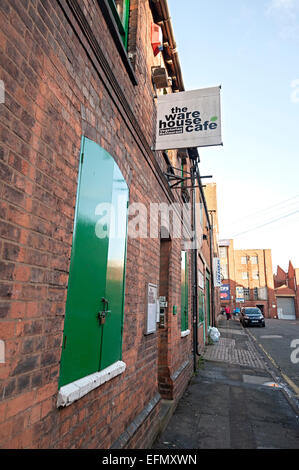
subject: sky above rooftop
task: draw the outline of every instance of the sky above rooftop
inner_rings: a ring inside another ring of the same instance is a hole
[[[299,56],[299,0],[213,0],[213,2],[200,0],[168,0],[169,7],[186,90],[222,85],[222,105],[223,147],[199,148],[201,175],[214,175],[212,181],[217,183],[220,238],[235,238],[235,248],[271,248],[274,272],[277,264],[286,269],[290,260],[299,268]]]

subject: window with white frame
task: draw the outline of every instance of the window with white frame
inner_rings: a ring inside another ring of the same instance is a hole
[[[225,259],[227,258],[227,247],[219,247],[219,252],[220,258]]]

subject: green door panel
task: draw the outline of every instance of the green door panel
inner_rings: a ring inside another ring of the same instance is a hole
[[[210,316],[210,281],[208,277],[206,277],[206,299],[207,317],[207,325],[209,326],[211,325]]]
[[[198,290],[198,313],[199,311],[198,318],[198,324],[200,324],[204,322],[204,296],[203,292],[199,289]]]
[[[181,259],[181,330],[184,331],[188,329],[188,261],[187,254],[184,250],[181,254],[182,258]]]
[[[106,288],[106,282],[109,253],[109,246],[110,236],[105,236],[111,229],[111,210],[103,211],[102,203],[109,207],[114,197],[115,175],[117,165],[112,157],[98,145],[87,138],[83,138],[81,152],[83,156],[80,163],[75,217],[66,309],[64,332],[61,360],[59,385],[62,386],[99,370],[100,366],[102,348],[103,328],[98,319],[98,313],[104,310],[102,299],[107,297]],[[123,292],[121,291],[114,295],[122,297]],[[126,222],[126,212],[123,212],[122,216]]]
[[[115,165],[113,177],[112,206],[114,213],[117,214],[115,227],[113,227],[114,235],[110,234],[109,243],[107,265],[106,288],[105,296],[108,301],[108,312],[103,329],[103,337],[100,364],[100,369],[103,369],[116,361],[121,359],[122,339],[122,327],[124,303],[125,260],[127,232],[127,223],[128,189],[127,185],[117,165]]]

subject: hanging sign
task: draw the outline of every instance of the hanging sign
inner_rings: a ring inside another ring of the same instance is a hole
[[[157,114],[156,141],[155,150],[166,150],[182,148],[199,147],[222,145],[221,126],[220,91],[221,86],[170,94],[159,96],[157,102]]]
[[[213,259],[214,277],[214,287],[221,287],[222,284],[221,279],[221,267],[220,258],[215,258]]]

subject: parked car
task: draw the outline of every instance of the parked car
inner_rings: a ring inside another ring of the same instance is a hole
[[[265,320],[263,315],[260,309],[256,307],[245,307],[241,309],[240,316],[240,320],[241,324],[245,327],[252,325],[261,326],[261,327],[265,327]]]

